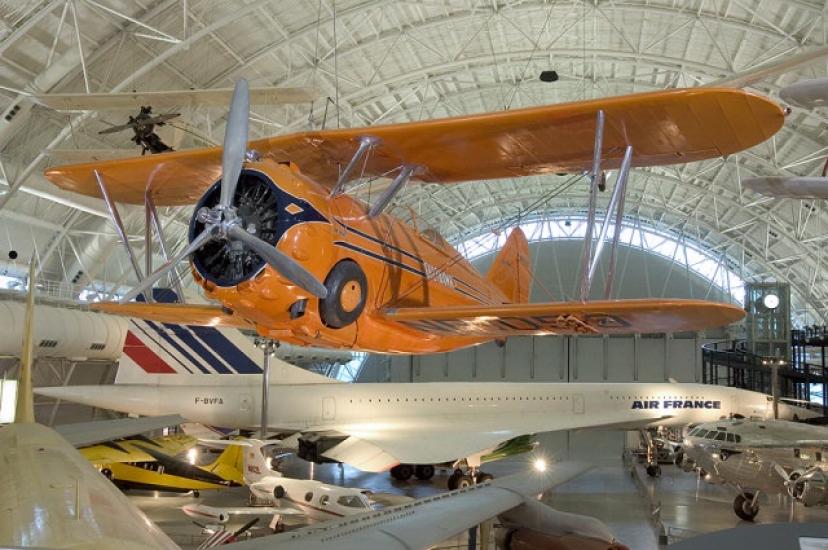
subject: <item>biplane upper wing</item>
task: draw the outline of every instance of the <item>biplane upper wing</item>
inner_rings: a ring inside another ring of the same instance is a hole
[[[736,89],[699,88],[669,90],[452,118],[361,128],[303,132],[252,141],[248,146],[264,157],[296,163],[305,174],[322,184],[333,187],[343,166],[352,158],[362,137],[376,138],[376,144],[363,164],[365,176],[380,176],[404,164],[419,167],[413,178],[426,182],[443,183],[589,170],[592,164],[596,114],[601,109],[607,114],[603,143],[603,166],[607,169],[618,168],[627,145],[634,146],[633,167],[692,162],[735,153],[765,141],[781,128],[784,116],[779,106],[766,98]],[[63,189],[96,197],[100,196],[95,169],[107,180],[109,192],[116,201],[143,204],[145,190],[148,185],[158,206],[193,204],[220,175],[221,153],[220,147],[180,151],[133,158],[56,167],[46,171],[46,177]]]
[[[103,302],[89,305],[91,310],[122,316],[153,320],[158,322],[199,326],[207,326],[233,328],[255,328],[254,324],[217,306],[204,305],[131,302],[126,304]]]
[[[697,300],[638,299],[634,300],[516,304],[407,308],[388,308],[383,311],[384,317],[415,329],[441,335],[463,335],[495,338],[522,335],[558,334],[655,333],[693,331],[730,324],[743,318],[745,313],[742,308],[728,304]]]

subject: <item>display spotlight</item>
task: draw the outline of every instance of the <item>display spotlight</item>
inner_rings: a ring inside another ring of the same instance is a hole
[[[780,301],[779,297],[775,294],[768,294],[763,297],[763,303],[765,307],[772,310],[778,308]]]
[[[553,70],[545,70],[540,73],[539,79],[544,82],[554,82],[559,80],[559,76],[557,72]]]
[[[533,467],[536,471],[541,472],[545,472],[547,468],[547,463],[545,462],[547,461],[542,458],[536,458],[533,463]]]

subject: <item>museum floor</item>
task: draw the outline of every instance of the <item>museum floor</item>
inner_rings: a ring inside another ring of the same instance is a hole
[[[694,475],[685,473],[671,465],[664,465],[662,478],[649,479],[639,465],[632,471],[619,458],[613,463],[605,457],[604,464],[561,486],[546,498],[546,502],[563,511],[592,515],[604,521],[622,542],[635,550],[659,549],[659,540],[675,542],[703,533],[746,525],[733,514],[732,505],[734,493],[731,489],[697,482]],[[198,501],[208,505],[223,506],[245,505],[247,489],[235,488],[216,493],[203,493],[198,500],[190,496],[160,496],[132,494],[131,498],[178,543],[185,548],[196,548],[204,538],[199,527],[193,524],[180,510],[181,505]],[[429,482],[399,482],[391,480],[387,474],[367,474],[345,466],[341,471],[337,465],[314,466],[314,477],[323,481],[368,489],[378,493],[404,494],[413,497],[421,497],[443,491],[448,474],[438,474]],[[763,499],[757,523],[785,522],[790,518],[791,508],[788,498],[772,497]],[[514,458],[489,465],[484,469],[498,477],[528,467],[526,459]],[[816,508],[809,509],[796,505],[793,522],[828,522],[828,510]],[[283,465],[283,471],[288,475],[299,477],[309,475],[309,464],[289,458]],[[465,548],[465,536],[444,543],[438,548]],[[265,534],[268,519],[262,518],[259,533]]]

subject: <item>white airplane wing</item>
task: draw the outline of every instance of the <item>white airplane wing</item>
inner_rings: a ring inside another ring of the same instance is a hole
[[[307,513],[296,507],[288,506],[230,507],[216,507],[198,504],[186,505],[181,508],[186,515],[197,520],[215,522],[222,524],[227,523],[231,516],[240,515],[265,515],[269,516],[276,515],[303,516]]]
[[[129,418],[68,424],[56,426],[53,428],[71,444],[76,447],[80,447],[100,443],[180,424],[186,420],[178,415],[168,415],[155,417]]]
[[[592,414],[567,414],[553,420],[543,413],[528,413],[521,415],[506,415],[482,414],[473,418],[465,417],[446,418],[437,416],[414,418],[407,418],[405,422],[352,422],[325,427],[351,437],[323,453],[326,457],[349,464],[364,471],[384,471],[398,463],[424,464],[448,462],[474,455],[516,437],[550,431],[588,429],[639,429],[669,417],[663,416],[642,418],[639,411],[631,410],[623,413],[616,411],[611,415],[599,416]]]
[[[471,487],[420,499],[401,505],[295,530],[287,533],[234,544],[232,548],[240,550],[275,548],[282,550],[404,550],[425,549],[477,525],[486,520],[531,500],[537,495],[582,474],[590,468],[578,463],[559,463],[551,466],[547,472],[528,472],[505,477]]]

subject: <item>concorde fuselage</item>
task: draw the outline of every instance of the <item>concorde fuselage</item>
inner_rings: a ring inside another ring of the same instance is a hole
[[[664,383],[410,383],[270,385],[269,424],[274,428],[286,430],[318,430],[342,424],[381,422],[385,425],[443,419],[448,422],[486,418],[532,418],[533,432],[552,431],[565,428],[563,419],[574,416],[583,417],[582,425],[595,417],[595,425],[613,424],[616,414],[624,420],[652,419],[653,425],[678,426],[715,420],[733,415],[768,418],[772,416],[772,403],[767,395],[740,389],[698,384]],[[127,385],[50,388],[43,393],[77,402],[130,413],[153,415],[177,413],[195,422],[233,428],[251,428],[260,425],[260,386],[254,385]],[[780,404],[780,417],[793,417],[794,408]]]

